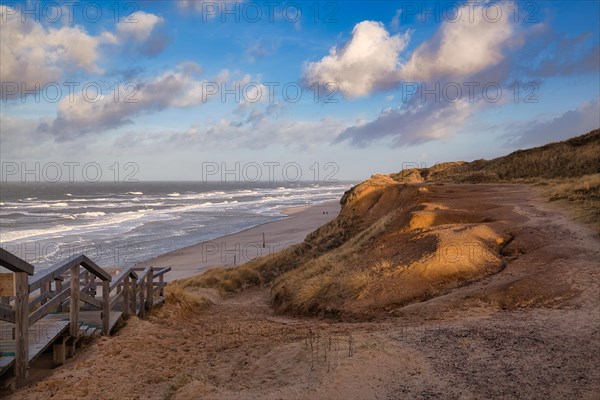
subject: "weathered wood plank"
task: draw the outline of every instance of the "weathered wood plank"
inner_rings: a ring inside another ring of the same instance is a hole
[[[167,283],[165,282],[160,282],[155,286],[154,290],[154,293],[159,293],[160,296],[163,296],[163,290],[167,285]]]
[[[121,291],[115,294],[110,301],[109,305],[109,309],[111,309],[112,310],[117,303],[119,299],[123,298],[124,294],[124,291]]]
[[[75,265],[79,265],[82,260],[81,255],[77,256],[70,256],[67,260],[61,261],[55,264],[47,269],[36,274],[30,277],[29,280],[30,291],[32,292],[41,287],[42,283],[49,281],[55,280],[59,278],[68,271]]]
[[[82,255],[81,265],[83,266],[90,272],[102,280],[111,281],[112,277],[109,273],[100,267],[94,262],[86,256]]]
[[[66,260],[57,263],[45,270],[32,276],[29,281],[30,289],[32,291],[40,288],[43,283],[57,279],[58,279],[75,265],[82,265],[85,269],[101,279],[111,281],[111,275],[100,267],[86,256],[82,254],[82,255],[71,256]]]
[[[0,265],[14,272],[22,272],[30,275],[34,275],[34,266],[22,259],[4,249],[0,247]]]
[[[168,285],[165,284],[165,277],[164,275],[160,275],[158,278],[158,286],[160,289],[161,290],[157,293],[161,296],[164,296],[165,294],[165,290],[164,292],[163,288]],[[170,271],[170,268],[169,269]]]
[[[55,292],[57,293],[61,293],[63,289],[63,285],[62,283],[63,279],[55,279]],[[63,311],[62,302],[61,302],[57,305],[56,310],[57,312],[61,312]]]
[[[125,269],[118,274],[111,282],[110,289],[111,291],[125,280],[125,277],[129,276],[130,277],[137,280],[138,276],[132,267]]]
[[[131,280],[130,285],[130,297],[132,302],[131,306],[131,310],[133,315],[137,315],[137,295],[136,297],[137,289],[137,283],[135,280]]]
[[[142,318],[146,317],[145,316],[145,301],[146,285],[144,279],[144,278],[148,276],[151,271],[149,269],[146,273],[142,275],[142,279],[138,282],[139,292],[139,316]]]
[[[93,306],[99,309],[102,309],[102,301],[91,296],[90,295],[83,292],[79,292],[79,299],[84,302]]]
[[[70,335],[75,338],[77,338],[79,333],[78,331],[79,321],[79,297],[80,293],[79,280],[79,264],[71,266],[70,285]]]
[[[151,310],[153,306],[153,284],[154,286],[153,277],[153,270],[150,266],[150,270],[149,273],[146,278],[146,309]]]
[[[110,291],[109,287],[110,281],[103,281],[102,294],[103,301],[102,302],[102,316],[101,314],[102,322],[102,334],[107,336],[110,332],[109,328],[110,310],[109,306],[110,304]]]
[[[154,272],[154,276],[155,278],[163,275],[170,271],[171,271],[171,267],[166,267],[168,268],[163,268]]]
[[[29,328],[29,318],[28,298],[29,294],[28,281],[28,274],[25,272],[15,272],[15,295],[16,293],[15,307],[15,374],[18,379],[24,379],[28,377],[29,362],[28,358],[29,348],[28,332]]]
[[[123,310],[125,315],[128,316],[131,314],[131,310],[130,289],[130,279],[129,275],[126,275],[124,280],[123,283]]]
[[[42,293],[41,293],[28,302],[28,306],[30,309],[32,308],[39,303],[46,304],[44,303],[46,299],[55,295],[56,294],[50,291],[44,291],[44,289],[42,289]]]
[[[62,338],[57,342],[53,345],[53,357],[54,365],[57,366],[63,366],[66,360],[66,345],[65,347],[67,337],[65,336]]]
[[[39,308],[29,315],[29,322],[31,326],[33,324],[42,318],[49,313],[53,311],[56,306],[61,304],[69,295],[70,289],[70,285],[61,291],[61,292],[51,299],[45,304]]]

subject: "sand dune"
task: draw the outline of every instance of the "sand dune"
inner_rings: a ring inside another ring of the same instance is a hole
[[[487,240],[493,237],[501,267],[472,281],[448,287],[432,298],[395,307],[369,321],[346,322],[324,317],[291,317],[275,313],[270,305],[271,294],[268,288],[255,288],[222,297],[215,289],[200,289],[185,296],[201,295],[211,299],[211,305],[201,307],[172,298],[145,321],[133,318],[115,337],[103,338],[90,346],[66,366],[56,369],[49,377],[8,397],[17,399],[282,399],[525,398],[539,399],[560,398],[595,399],[600,391],[600,371],[597,367],[600,345],[600,324],[598,264],[598,238],[592,230],[569,219],[562,211],[551,207],[531,186],[507,185],[442,185],[428,188],[429,202],[417,214],[414,231],[473,232]],[[510,228],[510,241],[496,243],[498,226]],[[450,213],[450,219],[429,216],[435,207]],[[475,217],[458,218],[466,213]]]

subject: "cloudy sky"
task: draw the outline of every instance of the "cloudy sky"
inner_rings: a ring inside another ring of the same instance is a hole
[[[599,1],[446,2],[392,1],[253,2],[181,0],[177,1],[79,2],[0,2],[1,156],[3,165],[31,166],[36,163],[96,163],[105,168],[135,163],[137,177],[146,180],[200,180],[207,164],[235,168],[236,163],[268,165],[295,163],[304,170],[303,178],[313,179],[315,169],[343,180],[363,179],[376,172],[389,173],[414,164],[430,166],[438,162],[495,157],[508,152],[578,135],[599,127]]]

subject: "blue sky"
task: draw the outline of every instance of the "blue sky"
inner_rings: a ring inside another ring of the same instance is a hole
[[[300,165],[304,180],[314,179],[314,165],[326,176],[325,165],[336,165],[334,178],[345,180],[364,179],[372,174],[398,171],[406,164],[430,165],[444,161],[489,158],[515,150],[571,137],[599,127],[599,1],[539,2],[430,2],[393,1],[247,2],[175,1],[99,2],[76,2],[72,8],[57,2],[3,2],[0,36],[2,47],[0,74],[2,82],[0,154],[3,164],[27,166],[37,163],[94,162],[107,169],[114,164],[136,163],[140,180],[200,180],[208,162],[235,169],[237,165],[276,163]],[[68,97],[68,85],[74,85],[73,95]],[[224,88],[231,92],[222,98]]]

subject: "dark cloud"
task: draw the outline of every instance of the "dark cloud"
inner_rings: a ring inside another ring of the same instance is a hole
[[[535,119],[525,123],[521,123],[511,124],[507,129],[508,133],[504,136],[509,144],[516,147],[530,147],[567,139],[571,137],[591,131],[600,127],[600,111],[598,99],[590,102],[586,102],[582,104],[574,110],[570,110],[560,115],[549,120],[543,120]]]
[[[410,105],[385,110],[373,121],[360,125],[353,126],[346,129],[335,139],[334,143],[348,141],[352,146],[364,147],[375,141],[387,138],[392,138],[392,146],[397,147],[414,145],[447,138],[458,132],[471,114],[473,106],[462,101],[457,103],[443,102],[426,102],[422,103],[418,100],[413,100]]]

